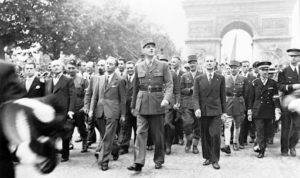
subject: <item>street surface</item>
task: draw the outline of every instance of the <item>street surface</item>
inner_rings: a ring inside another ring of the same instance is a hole
[[[121,155],[117,161],[110,160],[109,166],[109,170],[105,172],[100,170],[94,156],[94,150],[97,144],[93,144],[88,153],[80,153],[81,147],[81,143],[74,143],[75,148],[70,153],[70,160],[66,163],[60,163],[54,171],[48,175],[42,175],[35,170],[35,168],[29,165],[20,165],[16,166],[16,178],[98,178],[102,177],[111,178],[125,178],[130,177],[137,178],[164,178],[168,177],[173,178],[196,178],[200,177],[207,178],[300,178],[300,150],[298,145],[297,148],[298,157],[280,157],[280,136],[278,132],[274,141],[274,145],[269,145],[264,158],[259,160],[257,157],[257,153],[253,152],[253,144],[249,144],[246,149],[235,152],[231,147],[232,155],[225,155],[225,153],[221,152],[220,164],[221,168],[220,170],[213,169],[211,165],[207,166],[203,166],[204,159],[202,157],[201,145],[199,145],[200,154],[186,153],[184,151],[184,146],[173,145],[171,155],[166,155],[165,162],[162,169],[158,170],[154,169],[153,156],[153,151],[147,151],[146,165],[144,167],[141,173],[136,173],[127,170],[127,167],[133,163],[133,147],[130,147],[129,154]],[[77,136],[72,137],[77,139]]]

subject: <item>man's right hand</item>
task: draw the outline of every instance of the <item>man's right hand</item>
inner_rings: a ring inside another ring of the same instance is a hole
[[[137,115],[135,109],[131,109],[131,111],[132,115],[136,117]]]
[[[201,117],[201,110],[199,109],[198,108],[195,112],[195,116],[199,118]]]
[[[89,114],[89,109],[83,108],[83,110],[85,114]]]
[[[91,119],[93,116],[93,111],[89,111],[88,114],[88,115]]]

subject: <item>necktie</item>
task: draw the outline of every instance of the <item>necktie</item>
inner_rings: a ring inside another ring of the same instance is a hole
[[[120,72],[120,76],[123,76],[123,74],[124,73]]]
[[[129,75],[128,80],[131,84],[131,76],[130,77]]]
[[[109,81],[109,76],[107,76],[106,85],[107,88]]]
[[[209,74],[209,83],[211,86],[212,78],[212,74]]]

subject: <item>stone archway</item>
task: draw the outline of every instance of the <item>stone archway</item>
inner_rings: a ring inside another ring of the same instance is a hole
[[[185,13],[188,25],[188,34],[185,42],[187,55],[194,54],[205,54],[217,56],[215,57],[220,60],[221,48],[221,41],[224,34],[231,29],[243,29],[249,33],[253,40],[253,61],[267,60],[278,63],[287,59],[285,51],[291,44],[291,25],[293,8],[297,0],[254,0],[250,1],[240,0],[184,0],[182,3]]]

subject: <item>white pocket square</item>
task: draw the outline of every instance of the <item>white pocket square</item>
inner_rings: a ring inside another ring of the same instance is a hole
[[[268,89],[275,89],[273,87],[269,87]]]
[[[116,85],[112,85],[112,87],[118,87]]]
[[[36,89],[40,89],[40,85],[38,85],[34,88]]]

